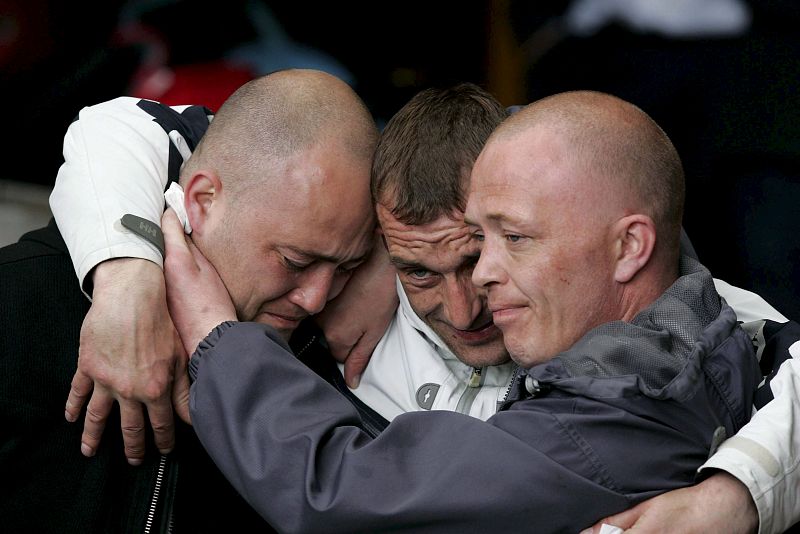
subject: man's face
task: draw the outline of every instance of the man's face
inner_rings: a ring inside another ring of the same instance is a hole
[[[585,178],[586,172],[577,170],[569,158],[575,156],[551,133],[528,130],[509,139],[496,140],[486,147],[473,168],[466,217],[479,239],[483,239],[480,259],[474,270],[473,282],[488,291],[488,301],[495,323],[503,332],[506,345],[513,359],[526,368],[544,362],[570,347],[590,329],[614,318],[613,258],[604,192],[595,180]]]
[[[364,260],[370,249],[375,221],[368,188],[369,162],[354,161],[342,155],[345,150],[320,146],[289,158],[281,175],[284,181],[267,190],[255,191],[237,202],[224,201],[224,215],[218,218],[203,251],[217,270],[233,301],[240,320],[259,322],[273,326],[287,339],[303,318],[321,311],[327,301],[339,294],[354,268]]]
[[[387,208],[379,203],[377,207],[378,218],[390,256],[411,305],[418,316],[437,333],[462,362],[475,367],[500,364],[508,360],[500,331],[492,322],[491,314],[487,307],[485,291],[477,288],[471,283],[472,271],[479,254],[478,244],[472,239],[460,213],[454,213],[452,219],[445,216],[425,225],[409,226],[396,219]]]

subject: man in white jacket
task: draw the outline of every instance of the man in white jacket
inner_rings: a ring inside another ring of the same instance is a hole
[[[484,419],[492,415],[504,396],[514,370],[485,306],[485,297],[468,281],[478,252],[465,238],[466,227],[463,222],[463,195],[470,168],[486,137],[503,117],[502,107],[476,88],[460,87],[449,93],[427,92],[416,97],[387,126],[373,166],[373,192],[378,201],[378,215],[391,260],[397,269],[399,308],[354,393],[388,420],[405,411],[428,409],[457,410]],[[73,201],[64,200],[65,192],[83,191],[91,169],[77,164],[65,147],[65,161],[51,203],[82,280],[95,264],[86,252],[74,246],[86,232],[69,219],[76,213]],[[742,309],[759,319],[786,320],[759,298],[718,281],[718,287],[744,320]],[[152,185],[162,190],[168,181],[166,159],[187,144],[176,130],[171,130],[172,150],[162,145]],[[421,216],[413,211],[429,200],[431,191],[420,190],[411,180],[427,182],[432,175],[442,178],[435,191],[441,192],[449,183],[451,191],[438,195],[445,202]],[[92,130],[91,124],[107,113],[118,114],[107,104],[84,110],[80,120],[71,127],[72,138]],[[136,209],[133,205],[115,206],[108,192],[97,192],[106,204],[80,210],[83,214],[100,209],[110,221]],[[754,493],[763,530],[774,514],[769,498],[774,492]],[[733,472],[752,489],[758,485],[758,463],[747,476],[722,463],[716,466]],[[779,517],[776,528],[797,517],[789,502],[777,507]],[[731,485],[731,480],[717,476],[695,489],[699,492],[716,490],[716,484]],[[150,247],[136,236],[121,233],[117,237],[134,248]],[[791,392],[783,385],[779,397],[788,409],[793,409]],[[151,215],[163,207],[153,189],[149,194]],[[84,148],[93,162],[104,157],[94,153],[90,132]],[[138,195],[133,184],[142,179],[131,175],[131,185],[115,185],[131,189],[129,200]],[[158,262],[161,258],[151,250],[146,254],[125,253]],[[152,134],[163,138],[166,134],[147,117]],[[114,168],[126,168],[127,160],[106,158]],[[441,129],[433,132],[423,128],[427,120]],[[777,460],[785,473],[791,473],[791,464]],[[781,431],[768,421],[769,432],[778,437]],[[151,147],[127,148],[133,153],[145,153]],[[484,115],[480,124],[465,118]],[[413,149],[403,150],[402,143],[416,143]],[[727,505],[734,509],[739,501],[732,499]],[[740,499],[742,491],[726,493]],[[736,305],[751,297],[749,306]],[[108,250],[99,242],[95,251]],[[81,408],[77,401],[67,411]],[[401,375],[407,380],[386,380]],[[102,189],[107,186],[95,183],[91,187]],[[471,112],[464,107],[470,103],[475,107]],[[760,414],[751,424],[758,427]],[[445,120],[459,116],[462,122]],[[783,436],[791,442],[791,430]],[[136,165],[127,168],[133,175]],[[459,125],[448,130],[446,124]],[[740,458],[727,462],[736,465]],[[426,130],[429,138],[419,136]],[[117,256],[110,251],[105,258]],[[696,500],[700,509],[704,501]]]

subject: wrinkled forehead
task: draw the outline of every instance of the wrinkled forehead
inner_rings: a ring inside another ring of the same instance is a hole
[[[400,258],[422,264],[453,256],[473,255],[477,246],[472,239],[469,227],[465,224],[462,212],[456,210],[449,216],[442,216],[431,222],[420,225],[408,225],[394,217],[389,209],[379,203],[376,208],[379,223],[391,255],[393,259]]]

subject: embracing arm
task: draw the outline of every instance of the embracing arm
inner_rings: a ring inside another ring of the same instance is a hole
[[[725,472],[718,472],[696,485],[671,491],[652,498],[626,511],[600,520],[590,529],[585,530],[581,534],[602,534],[602,526],[606,524],[619,527],[627,533],[648,534],[704,534],[710,532],[723,532],[727,534],[750,534],[756,531],[758,519],[752,499],[747,489],[739,480]]]
[[[563,527],[575,531],[608,511],[625,509],[630,503],[623,495],[561,465],[512,432],[462,414],[446,412],[401,415],[375,440],[361,428],[357,410],[336,390],[297,360],[277,333],[266,325],[230,322],[235,316],[227,292],[210,264],[184,236],[171,209],[162,218],[168,254],[165,261],[169,306],[188,352],[201,344],[189,367],[196,378],[189,397],[194,430],[223,473],[252,506],[280,532],[371,532],[401,527],[444,532],[484,532],[503,527],[515,530],[528,522],[536,530],[553,531]],[[558,441],[557,449],[580,455],[569,443],[562,446],[563,433],[542,431],[554,419],[544,411],[511,414],[514,421]],[[580,505],[570,514],[543,513],[563,504],[565,487]],[[485,490],[474,491],[476,482]]]
[[[607,510],[622,510],[630,504],[626,497],[572,471],[500,425],[495,426],[462,414],[442,411],[399,415],[375,440],[361,430],[357,411],[348,401],[294,358],[280,338],[268,327],[252,323],[223,323],[202,343],[190,365],[197,378],[191,389],[190,406],[195,430],[206,449],[232,484],[263,517],[280,532],[372,532],[391,529],[415,528],[428,532],[465,532],[518,531],[523,524],[538,532],[578,531]],[[511,415],[525,419],[521,424],[552,428],[548,414],[530,412]],[[555,509],[568,509],[569,513],[553,514]]]
[[[800,469],[798,465],[798,442],[800,383],[800,360],[796,357],[791,361],[785,362],[771,384],[775,399],[754,415],[753,419],[734,436],[725,442],[715,454],[700,469],[706,471],[719,470],[698,485],[665,493],[624,512],[604,519],[595,524],[593,532],[597,534],[603,522],[641,534],[650,533],[700,534],[713,531],[735,534],[781,534],[800,520],[800,504],[795,493],[800,485]]]
[[[781,364],[768,386],[774,398],[756,413],[751,421],[735,436],[723,443],[719,450],[701,469],[723,469],[734,476],[748,488],[758,510],[759,534],[777,534],[785,531],[792,525],[800,521],[800,502],[797,498],[797,489],[800,485],[800,326],[793,322],[785,324],[786,334],[797,340],[788,346],[788,359]]]
[[[185,371],[186,358],[166,307],[161,253],[154,245],[122,227],[119,221],[127,212],[152,222],[157,228],[164,205],[163,189],[176,169],[176,161],[189,154],[190,133],[203,131],[209,120],[201,107],[186,115],[195,125],[181,127],[180,118],[187,107],[169,108],[150,101],[123,97],[83,109],[68,130],[64,143],[64,158],[50,200],[51,208],[68,248],[82,289],[94,299],[82,327],[79,361],[65,408],[65,418],[76,421],[85,405],[87,409],[81,448],[86,456],[95,453],[114,402],[119,402],[125,453],[131,463],[139,463],[145,452],[144,420],[147,416],[154,430],[155,444],[164,453],[174,446],[172,400],[176,400],[180,417],[187,419],[188,382]],[[160,113],[173,120],[181,136],[167,131],[153,116]]]
[[[449,532],[516,530],[525,525],[538,532],[576,532],[592,524],[599,517],[622,510],[665,489],[689,485],[701,458],[705,458],[719,417],[711,417],[706,395],[689,395],[685,401],[667,402],[623,396],[598,399],[553,392],[541,398],[520,400],[485,422],[459,413],[440,411],[401,414],[375,439],[363,429],[357,410],[328,383],[298,361],[276,331],[265,325],[235,322],[229,295],[210,264],[184,236],[174,214],[168,209],[162,221],[167,249],[165,271],[170,309],[187,351],[194,352],[189,369],[195,380],[190,392],[190,409],[195,432],[220,470],[249,504],[280,532],[372,532],[391,528]],[[749,356],[745,335],[737,336],[744,349],[736,353]]]
[[[122,97],[100,104],[84,108],[68,129],[64,142],[64,162],[59,171],[50,199],[50,207],[69,251],[82,288],[90,289],[89,273],[101,262],[112,258],[131,257],[146,259],[161,267],[163,259],[156,247],[123,227],[118,222],[124,214],[130,213],[158,224],[164,208],[163,192],[168,180],[169,138],[165,130],[154,121],[153,117],[137,106],[138,98]]]
[[[758,396],[767,393],[774,398],[752,416],[751,421],[721,447],[700,469],[704,474],[713,473],[698,485],[666,493],[622,513],[605,519],[594,526],[594,533],[599,532],[600,523],[605,522],[643,534],[668,532],[701,534],[710,531],[738,534],[780,534],[800,520],[800,503],[796,498],[796,488],[800,486],[800,466],[798,462],[800,438],[800,326],[787,319],[758,295],[715,279],[716,289],[732,307],[755,343],[763,363],[775,364],[773,372],[766,371],[768,382],[760,388]]]

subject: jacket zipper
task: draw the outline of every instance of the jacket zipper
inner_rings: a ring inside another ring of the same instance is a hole
[[[464,390],[457,404],[456,409],[457,412],[469,415],[475,399],[485,379],[483,372],[484,368],[475,368],[473,367],[471,371],[470,377]]]
[[[317,337],[317,335],[312,335],[310,339],[305,346],[296,353],[296,358],[300,358],[305,351],[316,341]]]
[[[158,505],[165,473],[167,460],[167,455],[160,455],[159,465],[157,470],[155,483],[148,512],[144,530],[145,534],[150,534]],[[171,532],[172,520],[172,515],[171,510],[167,511],[164,511],[169,513],[169,519],[168,523],[169,527],[168,531]]]
[[[505,394],[502,400],[497,404],[501,405],[507,401],[512,388],[516,380],[520,370],[520,366],[515,366]]]

